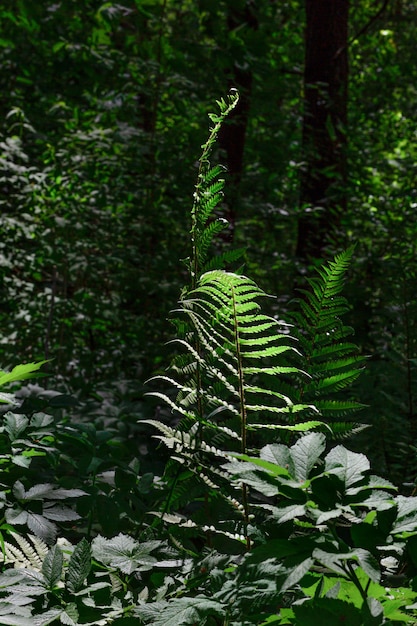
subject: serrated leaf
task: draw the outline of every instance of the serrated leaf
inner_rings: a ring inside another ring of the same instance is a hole
[[[330,553],[320,549],[315,549],[312,556],[326,567],[331,570],[346,577],[346,568],[345,563],[355,561],[360,565],[363,570],[372,581],[378,583],[380,579],[380,572],[378,563],[371,553],[361,548],[356,548],[346,553]]]
[[[277,465],[288,469],[292,476],[293,470],[293,460],[291,456],[289,448],[283,444],[268,444],[261,449],[260,454],[261,459]]]
[[[306,481],[312,469],[325,449],[325,436],[321,433],[310,433],[300,438],[291,448],[291,456],[293,460],[294,472],[295,478],[300,481]]]
[[[306,509],[305,505],[292,504],[288,506],[277,508],[279,507],[273,507],[274,517],[279,523],[284,523],[288,521],[305,515]]]
[[[274,479],[267,474],[262,475],[252,470],[256,469],[251,464],[246,467],[244,461],[242,464],[232,463],[223,465],[225,469],[230,472],[233,476],[268,497],[276,496],[279,492],[279,484]]]
[[[41,376],[44,374],[37,373],[41,366],[49,361],[45,361],[47,360],[36,363],[21,364],[14,367],[10,372],[0,371],[0,386],[1,386],[7,383],[14,382],[31,378]]]
[[[47,626],[55,622],[57,618],[61,615],[63,609],[51,609],[42,614],[32,617],[32,626]]]
[[[16,399],[14,395],[10,393],[0,392],[0,403],[10,404],[15,405],[19,405],[19,403]]]
[[[42,566],[42,573],[44,577],[46,585],[52,590],[61,579],[63,567],[63,554],[61,550],[58,545],[54,545],[49,551],[44,560]]]
[[[354,551],[358,561],[362,569],[373,582],[378,583],[380,582],[381,575],[378,563],[374,556],[371,553],[364,549],[356,548]]]
[[[350,487],[364,478],[364,473],[370,470],[370,463],[366,456],[362,454],[353,452],[347,449],[343,446],[339,445],[332,449],[325,458],[325,471],[335,474],[342,480],[346,487]]]
[[[7,615],[1,615],[1,626],[34,626],[34,622],[32,617],[30,618],[22,617],[12,614]]]
[[[331,626],[344,623],[350,626],[363,626],[363,619],[360,610],[351,603],[335,598],[322,598],[314,598],[300,605],[295,605],[292,607],[294,612],[297,626],[314,626],[320,624],[327,626]]]
[[[6,509],[5,513],[5,517],[6,521],[12,525],[18,525],[27,523],[28,516],[28,512],[21,509]]]
[[[248,455],[236,454],[230,454],[235,458],[252,464],[265,470],[270,474],[274,476],[284,476],[289,477],[290,475],[287,468],[272,462],[261,459],[263,458],[252,457]],[[234,464],[227,464],[222,467],[227,467],[230,471],[237,470],[237,472],[242,465]]]
[[[409,532],[416,531],[417,527],[417,497],[408,497],[399,495],[394,498],[398,511],[396,520],[391,532],[394,533]]]
[[[41,500],[45,498],[51,498],[54,490],[54,485],[47,483],[39,484],[32,487],[27,491],[25,493],[23,497],[21,495],[20,497],[25,500],[34,500],[38,499]]]
[[[24,499],[25,495],[25,489],[22,482],[18,480],[14,483],[13,488],[13,494],[15,498],[19,500]]]
[[[92,546],[93,556],[105,564],[118,569],[127,574],[130,574],[135,571],[146,571],[152,568],[158,560],[155,557],[150,555],[150,551],[160,548],[160,541],[150,541],[141,543],[126,535],[121,533],[117,536],[108,540],[101,536],[96,537],[93,541]]]
[[[178,598],[169,602],[160,603],[154,608],[150,605],[146,605],[138,608],[138,613],[146,619],[150,617],[149,626],[191,626],[204,623],[204,618],[209,615],[212,616],[223,617],[225,613],[225,609],[221,603],[204,598],[196,597]]]
[[[36,535],[43,539],[46,543],[51,544],[55,542],[56,536],[56,526],[52,522],[48,520],[43,516],[38,514],[32,513],[28,513],[27,518],[27,524],[30,530]]]
[[[70,521],[74,521],[80,519],[80,515],[75,511],[68,507],[60,506],[53,506],[49,507],[44,507],[43,512],[43,516],[50,520],[55,521],[61,522]]]
[[[30,457],[22,455],[13,455],[12,460],[13,464],[24,468],[28,468],[30,465],[32,460]]]
[[[314,559],[309,557],[303,561],[299,564],[293,567],[284,581],[279,592],[283,593],[292,587],[300,581],[306,573],[310,570],[314,563]]]
[[[29,419],[24,415],[9,412],[4,416],[5,430],[9,436],[11,441],[16,440],[27,428],[29,423]]]
[[[71,593],[77,593],[82,588],[83,584],[91,569],[91,547],[87,540],[84,537],[76,546],[72,554],[68,565],[67,580],[66,586]]]
[[[77,498],[82,496],[87,495],[85,491],[77,488],[71,489],[58,488],[54,488],[52,492],[47,497],[51,499],[58,500],[70,498]]]
[[[75,603],[69,603],[62,612],[60,616],[60,622],[66,626],[77,626],[79,617],[79,613],[77,607]]]

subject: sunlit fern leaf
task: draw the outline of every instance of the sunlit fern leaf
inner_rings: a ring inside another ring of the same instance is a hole
[[[16,533],[11,533],[11,534],[17,545],[15,545],[8,541],[4,542],[4,556],[7,563],[12,564],[16,567],[21,567],[38,570],[40,571],[44,560],[49,550],[48,546],[40,539],[32,535],[28,535],[24,537]]]
[[[239,100],[239,93],[235,89],[224,99],[217,101],[219,108],[219,114],[208,114],[213,125],[210,129],[208,140],[202,147],[203,151],[199,161],[199,170],[191,214],[192,221],[191,232],[192,247],[190,263],[191,277],[191,288],[195,288],[198,280],[203,273],[209,269],[221,268],[242,256],[243,251],[223,251],[213,257],[210,256],[209,252],[216,237],[222,230],[228,227],[228,222],[221,215],[221,205],[223,198],[224,179],[220,177],[226,169],[220,165],[211,166],[210,157],[221,127],[227,117],[236,106]]]
[[[286,364],[286,355],[297,352],[287,328],[283,329],[278,321],[263,314],[258,301],[265,293],[247,277],[215,269],[203,275],[195,288],[185,296],[176,312],[187,319],[185,338],[178,338],[175,342],[188,356],[175,371],[178,377],[164,375],[152,379],[165,385],[169,384],[176,392],[175,398],[159,391],[153,394],[170,406],[173,412],[180,416],[179,425],[174,427],[155,421],[147,421],[160,431],[158,438],[172,450],[171,457],[180,462],[184,468],[189,468],[209,490],[217,490],[231,505],[238,500],[228,476],[221,470],[220,463],[229,457],[229,451],[246,452],[248,445],[254,446],[259,429],[271,433],[291,430],[300,432],[324,426],[321,420],[303,420],[303,412],[315,412],[314,405],[293,401],[290,396],[270,389],[267,379],[294,374],[302,375],[297,367]],[[176,498],[175,489],[172,494],[172,503]],[[253,441],[248,442],[249,435]]]

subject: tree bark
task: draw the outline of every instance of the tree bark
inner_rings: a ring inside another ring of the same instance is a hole
[[[340,218],[347,206],[346,193],[346,170],[348,71],[348,28],[349,0],[306,0],[306,35],[304,81],[304,105],[302,151],[304,166],[302,170],[300,192],[300,207],[305,210],[299,221],[297,252],[300,257],[307,258],[322,256],[326,242],[337,230],[340,224]]]
[[[245,141],[248,121],[253,80],[252,69],[248,61],[239,63],[235,60],[231,69],[228,80],[229,88],[237,88],[240,96],[238,105],[231,114],[229,119],[220,131],[219,144],[226,154],[226,162],[228,173],[228,183],[225,193],[225,216],[229,223],[229,228],[227,232],[227,240],[232,241],[234,232],[237,208],[239,204],[239,193],[243,170]],[[244,27],[254,30],[258,29],[258,20],[251,0],[244,0],[238,5],[229,6],[227,16],[227,27],[229,32]]]

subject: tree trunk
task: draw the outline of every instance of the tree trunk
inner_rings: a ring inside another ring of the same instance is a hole
[[[228,80],[229,88],[233,87],[238,89],[240,97],[238,105],[231,114],[229,120],[222,127],[219,137],[219,144],[226,154],[226,162],[228,173],[228,183],[225,193],[225,216],[229,223],[229,228],[227,232],[227,240],[232,241],[234,232],[237,207],[239,203],[239,194],[243,168],[244,152],[252,86],[252,69],[248,61],[240,64],[234,60]],[[227,25],[229,32],[244,27],[254,30],[258,30],[258,20],[254,10],[253,3],[249,0],[244,0],[238,5],[228,6]]]
[[[349,0],[306,0],[306,36],[304,82],[304,108],[302,150],[304,165],[301,178],[300,205],[304,212],[299,222],[297,249],[298,255],[305,258],[320,257],[327,240],[337,231],[342,213],[346,210],[346,142],[348,71],[348,26]]]

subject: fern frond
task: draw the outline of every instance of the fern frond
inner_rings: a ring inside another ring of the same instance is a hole
[[[222,166],[211,167],[209,158],[221,127],[227,117],[236,106],[239,99],[238,91],[232,90],[226,100],[222,99],[217,102],[220,110],[220,114],[209,114],[209,118],[213,123],[207,141],[202,147],[203,151],[201,156],[198,176],[194,194],[194,200],[191,213],[192,220],[191,235],[192,244],[191,265],[191,289],[195,288],[198,280],[202,274],[207,258],[208,251],[216,235],[227,226],[227,221],[218,217],[214,220],[214,214],[223,197],[224,180],[219,177],[224,170]]]
[[[234,507],[237,502],[243,512],[244,524],[248,524],[248,509],[246,487],[242,488],[241,503],[236,497],[228,475],[221,470],[220,465],[233,452],[247,453],[249,436],[256,442],[260,430],[278,433],[286,431],[300,432],[326,427],[321,420],[303,420],[302,415],[317,412],[313,404],[291,399],[289,394],[271,390],[264,378],[277,379],[295,374],[299,377],[306,375],[292,364],[287,364],[287,356],[299,354],[292,338],[276,319],[263,315],[258,300],[266,294],[247,277],[219,270],[214,270],[203,274],[196,287],[185,296],[176,311],[189,321],[183,327],[186,336],[173,341],[186,352],[186,358],[175,361],[175,372],[182,377],[178,380],[170,374],[156,377],[162,384],[168,383],[176,392],[176,399],[159,392],[151,394],[165,401],[180,418],[179,426],[174,428],[151,420],[146,421],[161,432],[156,436],[172,450],[171,458],[181,463],[182,467],[190,469],[210,493],[218,492],[224,500]],[[177,496],[170,494],[173,505]]]
[[[5,561],[12,564],[17,568],[21,567],[41,571],[43,562],[49,550],[48,546],[40,539],[32,535],[27,535],[27,539],[19,534],[11,532],[11,534],[18,545],[16,546],[9,542],[4,542]]]
[[[296,326],[295,333],[304,357],[304,366],[310,376],[310,380],[301,380],[298,398],[304,402],[314,404],[325,420],[334,425],[333,421],[342,417],[346,419],[364,406],[347,397],[339,398],[340,392],[345,392],[359,376],[365,360],[359,353],[356,345],[345,340],[354,331],[344,324],[341,318],[349,309],[347,301],[341,294],[343,288],[345,275],[350,263],[354,250],[353,246],[339,255],[318,270],[318,276],[308,280],[310,290],[300,290],[303,296],[299,302],[301,310],[292,316]],[[352,433],[355,426],[352,422]]]
[[[204,273],[209,272],[207,271],[222,269],[226,267],[234,264],[245,255],[245,251],[242,247],[241,249],[227,250],[217,254],[211,258],[206,261],[202,269]]]

